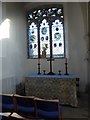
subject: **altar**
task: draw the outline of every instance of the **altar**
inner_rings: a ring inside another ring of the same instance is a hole
[[[26,95],[40,97],[40,98],[49,99],[58,99],[60,100],[60,104],[69,105],[76,107],[77,107],[78,103],[77,99],[76,82],[77,82],[76,80],[77,76],[73,75],[47,75],[39,74],[41,75],[35,74],[27,74],[25,78],[25,91]]]

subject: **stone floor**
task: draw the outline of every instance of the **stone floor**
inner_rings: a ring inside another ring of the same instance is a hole
[[[80,120],[81,119],[88,119],[89,116],[88,111],[88,94],[82,93],[81,92],[78,98],[78,106],[79,107],[75,108],[68,106],[63,106],[63,113],[62,114],[63,118],[67,118],[65,119],[69,118],[76,118]],[[74,120],[75,120],[76,119],[74,119]]]

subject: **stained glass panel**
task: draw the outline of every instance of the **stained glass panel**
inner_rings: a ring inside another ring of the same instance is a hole
[[[35,23],[34,22],[30,24],[32,25],[29,26],[29,32],[28,36],[29,40],[29,57],[32,58],[38,58],[38,40],[37,31],[37,27]]]
[[[34,9],[32,12],[28,12],[27,20],[28,22],[28,57],[31,58],[37,58],[41,56],[41,58],[43,58],[50,57],[50,53],[53,58],[59,58],[64,57],[65,52],[64,45],[65,45],[64,42],[64,28],[63,30],[64,23],[63,6],[61,5],[59,6],[55,5],[57,6],[53,5],[55,6],[53,7],[48,6],[45,8]],[[44,52],[42,51],[45,51],[45,54]],[[43,52],[44,53],[44,57],[43,54]]]
[[[56,19],[52,24],[52,47],[53,53],[52,51],[54,59],[56,56],[56,58],[63,57],[64,57],[64,42],[63,29],[63,24],[58,20],[60,19]]]
[[[49,31],[49,27],[48,23],[46,19],[45,19],[41,22],[40,27],[40,53],[43,58],[42,54],[45,49],[46,52],[46,57],[49,57],[50,55],[50,38]]]
[[[49,17],[53,16],[59,16],[59,18],[62,14],[63,16],[63,11],[62,7],[60,8],[53,7],[55,8],[51,7],[53,8],[41,9],[39,9],[32,12],[33,13],[28,14],[28,22],[30,22],[30,19],[39,19],[41,17],[51,16]]]

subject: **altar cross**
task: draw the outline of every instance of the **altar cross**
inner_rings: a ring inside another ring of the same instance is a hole
[[[51,62],[50,63],[49,65],[51,66],[49,66],[50,72],[49,71],[48,75],[52,75],[56,74],[52,72],[52,61],[54,61],[54,58],[51,58],[51,57],[46,60]]]

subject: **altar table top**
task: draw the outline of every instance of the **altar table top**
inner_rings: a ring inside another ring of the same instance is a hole
[[[24,76],[26,77],[42,77],[55,78],[75,78],[79,77],[73,74],[66,75],[62,74],[62,75],[57,74],[53,75],[49,75],[45,74],[46,75],[42,74],[33,74],[29,73]]]

